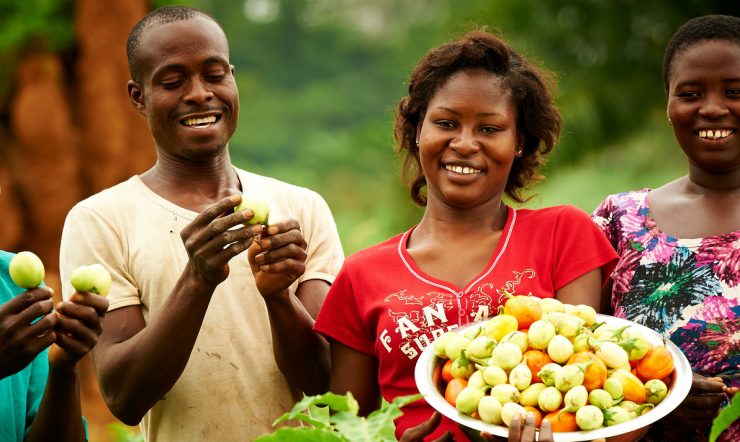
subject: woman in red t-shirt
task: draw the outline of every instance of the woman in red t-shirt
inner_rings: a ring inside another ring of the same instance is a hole
[[[504,194],[517,203],[526,201],[521,191],[541,178],[538,170],[559,135],[561,120],[542,72],[491,33],[477,31],[427,52],[411,74],[408,94],[398,106],[394,130],[399,151],[404,157],[404,173],[414,202],[426,208],[421,221],[410,230],[349,257],[332,286],[314,328],[329,338],[332,352],[331,390],[338,393],[352,392],[364,415],[379,407],[381,396],[390,401],[397,396],[417,393],[413,372],[417,357],[441,332],[495,315],[506,291],[555,298],[569,304],[588,304],[599,310],[600,290],[618,255],[586,213],[569,205],[535,210],[512,208],[503,202]],[[396,420],[398,438],[409,440],[444,438],[454,434],[455,440],[468,440],[455,423],[444,418],[437,427],[432,408],[422,399],[403,408],[404,415]]]

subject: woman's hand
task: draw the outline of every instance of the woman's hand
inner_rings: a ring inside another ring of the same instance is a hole
[[[538,440],[536,434],[535,417],[534,413],[529,412],[524,420],[521,415],[515,414],[512,418],[507,439],[492,435],[486,431],[479,433],[483,441],[502,442],[506,440],[510,442],[533,442],[537,441],[544,442],[552,442],[553,438],[551,424],[548,420],[543,420],[541,426]]]
[[[536,440],[535,414],[530,412],[527,415],[526,419],[522,419],[520,414],[515,414],[512,419],[509,431],[508,440],[510,442],[533,442],[537,440],[540,442],[553,442],[553,436],[550,420],[542,420],[539,436]]]
[[[435,410],[430,419],[414,427],[407,429],[399,440],[399,442],[419,442],[423,441],[425,437],[433,433],[441,421],[441,414]],[[433,441],[434,442],[454,441],[452,435],[449,431]]]
[[[691,389],[685,400],[670,414],[671,424],[683,429],[693,429],[702,428],[708,426],[717,415],[721,405],[725,397],[725,391],[726,387],[721,378],[713,377],[707,377],[694,373],[693,376]]]

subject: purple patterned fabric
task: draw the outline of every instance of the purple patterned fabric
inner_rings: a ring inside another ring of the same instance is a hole
[[[592,214],[592,219],[604,232],[620,256],[620,260],[612,274],[613,284],[612,307],[615,315],[650,327],[673,341],[685,353],[695,372],[707,376],[723,376],[729,386],[740,386],[740,230],[707,238],[681,239],[668,235],[661,231],[652,217],[648,202],[648,189],[609,195]],[[653,440],[682,440],[701,441],[707,439],[706,434],[670,434],[662,433],[658,437],[652,429]],[[740,423],[736,422],[719,440],[740,441]]]

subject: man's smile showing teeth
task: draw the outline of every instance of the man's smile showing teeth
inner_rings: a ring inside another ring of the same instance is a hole
[[[466,175],[474,174],[482,172],[480,170],[465,166],[449,165],[445,165],[444,168],[455,173]]]
[[[699,137],[705,139],[716,140],[724,138],[730,135],[736,131],[733,130],[722,129],[720,130],[699,130]]]
[[[216,122],[217,118],[215,115],[199,118],[189,118],[182,121],[182,124],[189,127],[203,127],[211,124]]]

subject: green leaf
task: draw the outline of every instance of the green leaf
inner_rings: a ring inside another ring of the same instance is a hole
[[[314,404],[310,404],[307,411],[308,415],[315,419],[317,419],[322,422],[328,425],[330,421],[330,417],[331,413],[330,407],[324,406],[318,406]]]
[[[304,395],[303,399],[294,405],[293,409],[279,417],[273,424],[273,426],[283,421],[297,419],[310,424],[318,428],[326,428],[330,426],[329,416],[330,414],[329,410],[323,411],[319,411],[319,407],[327,407],[332,411],[345,411],[356,415],[359,409],[359,405],[349,392],[345,395],[338,395],[334,393],[326,393],[322,395],[310,396]]]
[[[410,403],[418,400],[422,398],[422,394],[414,394],[416,395],[399,396],[394,399],[391,403],[384,402],[380,408],[382,409],[371,412],[368,418],[373,418],[377,414],[383,414],[391,416],[392,420],[402,415],[400,408]]]
[[[349,392],[345,395],[339,395],[332,393],[314,396],[304,396],[302,400],[297,403],[290,412],[286,413],[275,421],[274,425],[287,420],[299,420],[308,424],[313,427],[288,427],[280,428],[271,435],[260,437],[256,441],[265,442],[288,441],[314,441],[331,442],[335,441],[354,442],[396,442],[394,419],[402,415],[400,408],[405,405],[421,398],[419,394],[397,397],[390,403],[383,401],[380,409],[374,411],[366,418],[357,416],[360,406]]]
[[[395,398],[393,402],[383,404],[381,409],[373,411],[366,419],[355,416],[348,413],[338,413],[332,416],[331,420],[335,425],[338,432],[352,442],[396,442],[394,419],[402,415],[400,408],[405,405],[421,398],[422,396],[418,394],[416,395],[402,396]]]
[[[291,427],[283,427],[271,434],[258,437],[254,442],[346,442],[348,441],[339,434],[327,429],[323,429],[304,427],[293,428]]]
[[[727,407],[723,408],[716,418],[714,420],[710,431],[709,442],[715,442],[722,432],[728,428],[740,417],[740,395],[735,394],[732,401]]]
[[[377,414],[375,419],[368,419],[362,418],[346,413],[338,413],[331,417],[338,432],[344,436],[349,442],[396,442],[394,435],[395,429],[392,420],[387,420],[387,416]]]

